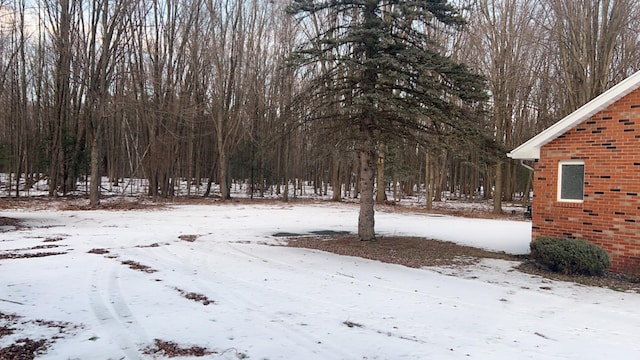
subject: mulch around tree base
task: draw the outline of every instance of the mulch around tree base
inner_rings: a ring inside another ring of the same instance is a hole
[[[640,292],[640,282],[636,279],[632,279],[619,274],[609,273],[601,277],[595,277],[575,275],[567,275],[550,272],[529,261],[528,256],[517,256],[499,252],[494,252],[444,241],[413,237],[393,236],[378,237],[375,242],[359,241],[357,235],[343,235],[339,236],[306,236],[289,238],[286,246],[321,250],[341,255],[358,257],[415,268],[435,266],[463,266],[472,265],[484,258],[499,259],[522,262],[516,269],[523,272],[540,276],[554,280],[573,282],[589,286],[604,287],[619,291],[629,291]]]
[[[327,236],[293,237],[289,239],[287,246],[317,249],[342,255],[355,256],[378,261],[403,265],[408,267],[419,268],[427,266],[466,265],[474,264],[482,258],[492,258],[517,261],[523,258],[505,253],[492,252],[468,246],[463,246],[450,242],[411,237],[391,236],[380,236],[374,241],[359,241],[356,235],[344,235],[342,236]]]

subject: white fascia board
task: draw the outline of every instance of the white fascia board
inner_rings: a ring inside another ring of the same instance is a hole
[[[534,160],[539,159],[540,155],[540,147],[531,147],[523,148],[521,146],[507,153],[507,157],[514,159],[527,160]],[[523,144],[524,145],[527,143]]]
[[[633,91],[640,86],[640,70],[592,100],[577,110],[551,126],[507,154],[508,158],[527,160],[532,160],[539,159],[540,155],[540,148],[551,141],[557,138],[579,124]]]

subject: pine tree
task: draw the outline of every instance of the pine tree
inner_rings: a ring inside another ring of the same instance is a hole
[[[360,170],[360,209],[358,225],[358,237],[365,242],[375,240],[374,221],[374,186],[378,145],[399,138],[411,138],[423,143],[454,134],[465,136],[477,133],[479,128],[474,112],[486,97],[483,78],[473,73],[464,65],[443,54],[443,48],[434,38],[433,33],[443,34],[440,29],[456,29],[464,26],[464,20],[455,8],[445,0],[294,0],[286,10],[303,21],[323,16],[333,20],[314,38],[308,40],[295,54],[292,60],[300,67],[312,67],[322,65],[323,73],[305,95],[330,107],[337,107],[335,124],[339,124],[339,135],[353,141],[359,154]]]

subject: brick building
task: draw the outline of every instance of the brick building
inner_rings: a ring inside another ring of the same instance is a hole
[[[612,261],[612,271],[640,276],[640,73],[639,71],[509,153],[509,158],[534,161],[534,192],[532,220],[532,237],[548,236],[583,239],[598,245],[606,250]]]

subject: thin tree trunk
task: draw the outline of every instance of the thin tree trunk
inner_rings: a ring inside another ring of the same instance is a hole
[[[394,175],[392,178],[393,183],[392,187],[393,199],[394,202],[399,202],[401,197],[400,195],[399,186],[399,180],[397,175]]]
[[[90,173],[90,207],[94,208],[98,206],[100,202],[100,193],[101,179],[99,166],[100,162],[100,149],[98,135],[94,133],[90,141],[91,141],[91,157],[90,164],[91,168]]]
[[[227,200],[231,198],[230,191],[230,185],[228,181],[228,160],[225,153],[226,149],[219,147],[219,158],[218,162],[219,176],[220,192],[222,200]]]
[[[339,158],[337,152],[333,152],[333,157],[332,182],[331,180],[333,192],[332,196],[332,200],[337,202],[341,201],[341,192],[340,169],[340,165]]]
[[[384,174],[385,159],[384,152],[380,151],[378,155],[377,170],[376,193],[376,203],[381,204],[385,202],[386,198],[385,184],[384,180],[385,172]]]
[[[433,210],[433,192],[434,186],[432,166],[431,158],[429,153],[426,153],[425,162],[425,191],[426,203],[425,205],[427,210]]]
[[[213,166],[210,172],[210,174],[208,178],[206,189],[204,193],[203,197],[207,197],[210,195],[212,186],[213,183],[217,172],[217,170],[216,166]]]
[[[371,143],[371,140],[366,140],[364,146],[360,153],[360,209],[358,223],[358,236],[361,241],[375,241],[374,196],[375,166],[376,154],[374,147]]]
[[[288,202],[289,200],[289,188],[288,177],[286,174],[285,177],[283,181],[283,185],[282,200],[284,202]],[[288,173],[286,170],[285,173]]]
[[[432,188],[433,196],[433,202],[442,202],[442,192],[444,180],[445,180],[446,162],[443,155],[441,154],[436,157],[436,163],[432,163],[432,170],[438,168],[436,169],[440,171],[432,172],[433,180],[432,185],[433,183],[433,190]]]
[[[495,167],[495,183],[493,195],[493,207],[494,205],[493,214],[502,214],[502,196],[503,178],[502,161],[498,161]]]

